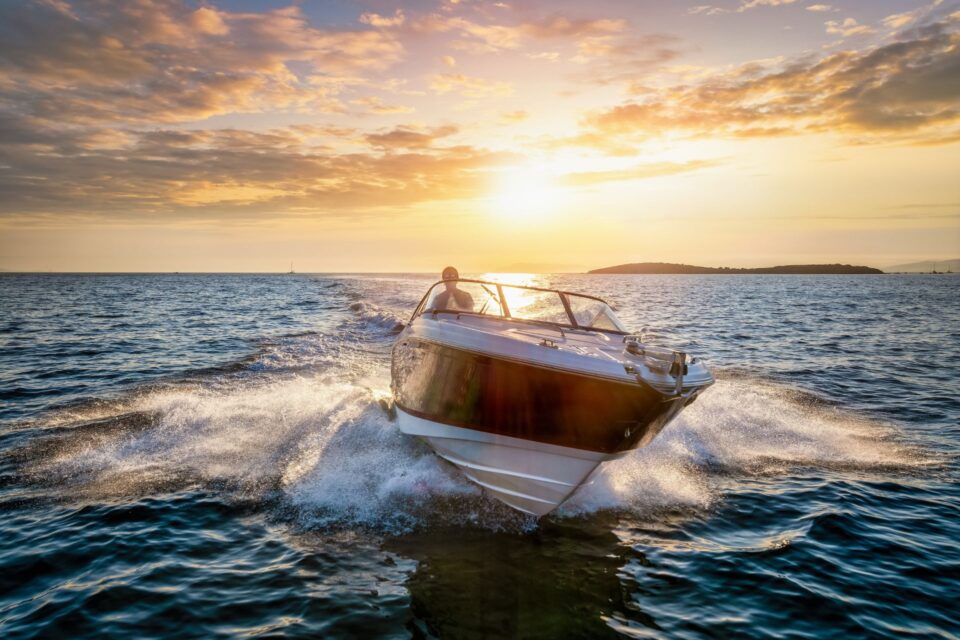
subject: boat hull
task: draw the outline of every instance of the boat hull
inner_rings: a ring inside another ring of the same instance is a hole
[[[611,380],[475,352],[414,337],[402,336],[394,348],[392,377],[394,397],[397,407],[412,416],[442,424],[551,445],[605,454],[622,452],[648,444],[681,409],[695,398],[699,390],[680,396],[666,395],[639,381]]]
[[[481,487],[491,496],[522,512],[539,517],[552,511],[574,493],[603,461],[618,457],[623,454],[607,454],[542,443],[439,423],[412,415],[398,408],[397,421],[401,432],[423,438],[439,456],[458,467],[466,477]]]
[[[438,455],[458,467],[466,476],[496,498],[518,510],[538,517],[549,513],[571,496],[602,462],[622,456],[627,451],[648,444],[681,409],[698,395],[698,388],[682,396],[666,395],[640,381],[611,380],[478,352],[403,334],[393,349],[393,388],[399,428],[405,433],[423,438]]]
[[[480,299],[489,298],[476,313],[431,307],[439,297],[429,298],[438,283],[426,294],[392,348],[392,392],[401,431],[425,439],[438,455],[452,463],[494,497],[523,512],[539,516],[549,513],[576,491],[602,462],[648,444],[678,413],[714,381],[703,363],[683,353],[643,345],[641,337],[590,326],[602,314],[609,320],[613,314],[603,301],[592,297],[577,317],[566,293],[531,287],[508,300],[498,283],[470,281]],[[559,296],[553,306],[544,302],[544,292]],[[555,305],[563,304],[567,325]],[[491,301],[496,308],[486,314]]]

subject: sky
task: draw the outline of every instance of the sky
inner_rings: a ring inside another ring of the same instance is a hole
[[[852,0],[823,3],[810,0],[579,1],[459,0],[362,1],[0,0],[0,269],[8,271],[285,271],[364,272],[437,271],[449,263],[465,271],[578,271],[627,262],[664,261],[710,266],[753,266],[839,262],[875,266],[960,257],[960,1]]]

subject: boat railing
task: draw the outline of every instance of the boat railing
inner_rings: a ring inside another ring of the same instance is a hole
[[[510,320],[546,326],[559,332],[562,337],[566,338],[565,328],[570,329],[575,327],[565,325],[542,320],[518,318],[509,318]],[[451,310],[443,310],[431,309],[427,311],[433,315],[444,314],[456,315],[458,320],[463,315],[477,317],[489,317],[489,314],[475,312]],[[505,318],[505,316],[492,316],[495,317],[501,317]]]
[[[523,285],[507,284],[475,279],[457,278],[458,279],[436,281],[427,291],[411,316],[411,320],[426,312],[437,313],[452,313],[477,316],[498,317],[511,320],[547,326],[559,329],[562,335],[564,329],[577,329],[610,333],[617,335],[628,335],[627,331],[623,330],[616,319],[609,304],[599,297],[549,288]],[[438,286],[446,286],[449,282],[479,285],[499,307],[500,313],[492,314],[461,309],[429,309],[426,304],[433,299],[433,293]],[[562,306],[567,322],[559,322],[537,318],[524,317],[511,310],[509,298],[504,292],[504,288],[544,293],[556,294]],[[600,311],[594,319],[608,312],[609,322],[618,328],[594,326],[580,322],[570,303],[570,297],[589,300],[602,305]]]

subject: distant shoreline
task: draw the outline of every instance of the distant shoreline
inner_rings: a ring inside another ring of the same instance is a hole
[[[552,275],[624,274],[633,275],[696,275],[700,274],[729,275],[769,274],[796,275],[836,274],[843,275],[932,275],[959,276],[959,271],[930,271],[880,270],[867,267],[852,267],[848,265],[840,265],[843,269],[806,270],[810,267],[829,267],[833,265],[791,265],[758,269],[697,267],[692,265],[674,265],[687,270],[665,268],[660,270],[626,270],[634,265],[620,265],[591,271],[523,272],[529,274]],[[24,271],[0,270],[0,277],[13,276],[58,276],[62,275],[81,276],[276,276],[290,276],[289,272],[267,271],[63,271]],[[303,271],[293,274],[299,276],[412,276],[427,278],[436,277],[436,272],[384,271]],[[487,271],[483,273],[518,273],[506,271]]]
[[[708,267],[681,264],[648,262],[617,265],[588,271],[587,274],[635,274],[666,275],[687,274],[691,275],[712,274],[754,274],[777,275],[819,275],[824,274],[847,275],[864,275],[883,274],[883,271],[871,267],[839,264],[799,265],[786,265],[770,267],[752,268]]]

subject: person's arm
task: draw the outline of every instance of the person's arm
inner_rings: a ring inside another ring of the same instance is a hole
[[[450,297],[448,291],[443,291],[436,295],[433,300],[431,305],[431,309],[440,311],[448,309],[449,301]]]
[[[458,307],[463,311],[474,311],[474,302],[472,297],[468,292],[458,289],[454,291],[455,299]]]

